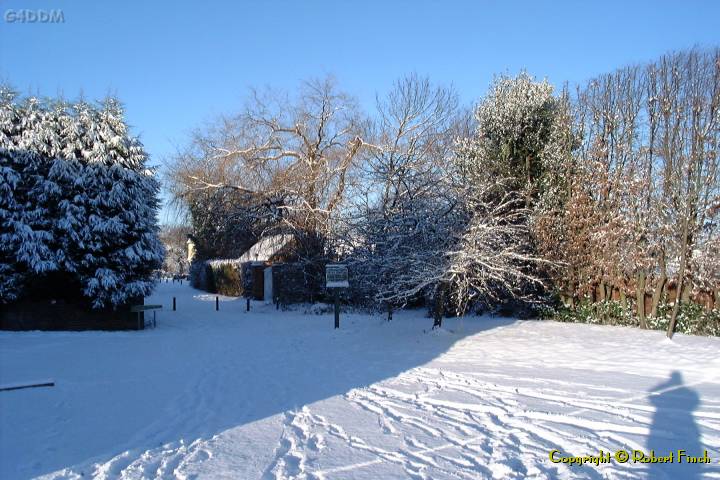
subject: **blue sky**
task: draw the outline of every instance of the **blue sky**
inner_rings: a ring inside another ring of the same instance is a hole
[[[221,2],[161,1],[0,0],[0,78],[25,93],[74,98],[82,92],[88,99],[114,94],[126,104],[127,118],[157,164],[185,142],[188,131],[217,115],[238,109],[249,86],[269,86],[292,89],[303,79],[333,74],[343,89],[355,95],[366,110],[372,109],[376,92],[384,93],[398,76],[414,71],[431,77],[435,82],[454,85],[465,102],[473,102],[485,92],[495,73],[516,73],[523,68],[560,86],[564,82],[577,83],[624,65],[649,60],[671,50],[720,44],[720,1],[421,1],[249,1]],[[7,22],[7,10],[63,10],[63,24]]]

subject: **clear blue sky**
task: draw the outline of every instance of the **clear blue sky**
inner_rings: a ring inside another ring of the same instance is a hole
[[[524,70],[558,84],[580,82],[626,64],[645,61],[671,50],[720,44],[720,1],[421,1],[236,1],[219,2],[161,1],[0,0],[0,78],[25,93],[74,98],[81,92],[90,99],[115,94],[126,104],[128,120],[157,164],[185,141],[189,130],[220,113],[233,111],[240,105],[248,86],[271,86],[292,89],[303,79],[332,73],[344,89],[358,97],[364,108],[372,109],[375,93],[387,90],[394,79],[413,70],[440,83],[453,84],[467,103],[483,95],[494,74]],[[64,22],[56,24],[8,23],[6,11],[62,9]]]

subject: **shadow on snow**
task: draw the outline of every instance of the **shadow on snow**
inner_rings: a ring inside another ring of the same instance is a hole
[[[461,332],[424,334],[433,325],[430,318],[409,319],[400,311],[389,324],[377,316],[343,315],[340,331],[332,329],[332,314],[303,315],[298,312],[276,312],[274,307],[254,304],[254,316],[246,317],[244,301],[221,301],[221,316],[214,311],[214,296],[196,295],[191,301],[190,288],[163,284],[147,303],[163,303],[171,311],[172,295],[178,295],[178,312],[162,312],[157,329],[141,332],[46,333],[16,333],[16,339],[5,339],[8,346],[25,336],[41,335],[41,342],[22,352],[14,367],[18,375],[54,377],[58,383],[54,389],[17,391],[13,398],[2,396],[3,426],[27,430],[22,437],[46,439],[45,451],[13,443],[11,434],[1,441],[0,472],[4,478],[44,474],[65,468],[88,476],[89,462],[106,463],[129,449],[132,453],[125,465],[118,463],[116,474],[144,451],[182,440],[186,443],[199,438],[210,439],[213,435],[387,379],[427,363],[447,351],[456,341],[484,330],[510,324],[514,319],[465,318]],[[33,363],[23,366],[26,356],[37,356]],[[8,470],[14,463],[21,471]],[[460,325],[455,319],[448,324]]]

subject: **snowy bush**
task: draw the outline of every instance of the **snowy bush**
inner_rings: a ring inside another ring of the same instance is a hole
[[[225,264],[217,266],[211,266],[211,270],[213,274],[215,289],[217,293],[229,296],[241,296],[243,293],[243,282],[238,267],[231,264]]]
[[[192,287],[212,293],[217,293],[229,296],[241,296],[248,289],[249,285],[245,285],[243,279],[243,265],[234,260],[221,260],[207,261],[207,260],[194,261],[190,268],[190,282]]]
[[[147,155],[137,138],[131,136],[124,121],[122,108],[116,100],[110,98],[99,104],[53,102],[30,98],[21,101],[10,89],[0,87],[0,190],[3,194],[0,201],[0,302],[8,303],[30,295],[29,280],[38,286],[50,273],[59,272],[71,281],[58,289],[66,299],[80,297],[93,308],[114,307],[149,294],[153,286],[153,272],[162,264],[163,250],[158,238],[157,219],[159,184],[147,165]],[[76,283],[80,292],[73,291],[69,286]]]
[[[711,310],[707,310],[702,306],[695,303],[681,303],[679,309],[676,322],[676,331],[687,334],[720,336],[720,310],[716,309]],[[658,307],[658,316],[649,318],[648,323],[650,328],[654,329],[667,330],[669,324],[671,319],[673,303],[663,303]]]
[[[603,325],[638,326],[638,319],[632,307],[619,301],[602,301],[596,302],[582,301],[573,309],[564,307],[558,308],[545,308],[541,313],[542,318],[565,322],[573,322]],[[695,303],[681,303],[677,318],[676,331],[687,334],[720,336],[720,310],[715,309],[709,310]],[[648,328],[658,330],[667,330],[672,314],[673,304],[665,302],[659,305],[656,316],[647,318]]]

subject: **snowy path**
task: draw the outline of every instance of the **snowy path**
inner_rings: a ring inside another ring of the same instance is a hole
[[[720,478],[720,339],[678,335],[671,343],[661,333],[619,328],[479,318],[446,321],[446,330],[423,333],[432,322],[419,312],[400,312],[390,324],[378,317],[344,315],[340,331],[332,330],[332,315],[304,315],[301,311],[278,312],[257,302],[248,315],[241,300],[222,299],[220,312],[214,312],[214,297],[177,285],[163,284],[148,302],[171,305],[173,295],[178,297],[179,312],[161,311],[157,329],[142,332],[24,333],[0,332],[0,384],[39,378],[54,378],[56,387],[0,392],[0,478],[207,478],[272,479],[681,478]],[[628,449],[663,451],[682,448],[690,452],[705,448],[715,462],[698,470],[685,465],[610,464],[573,466],[552,463],[547,456],[554,449],[573,456]]]

